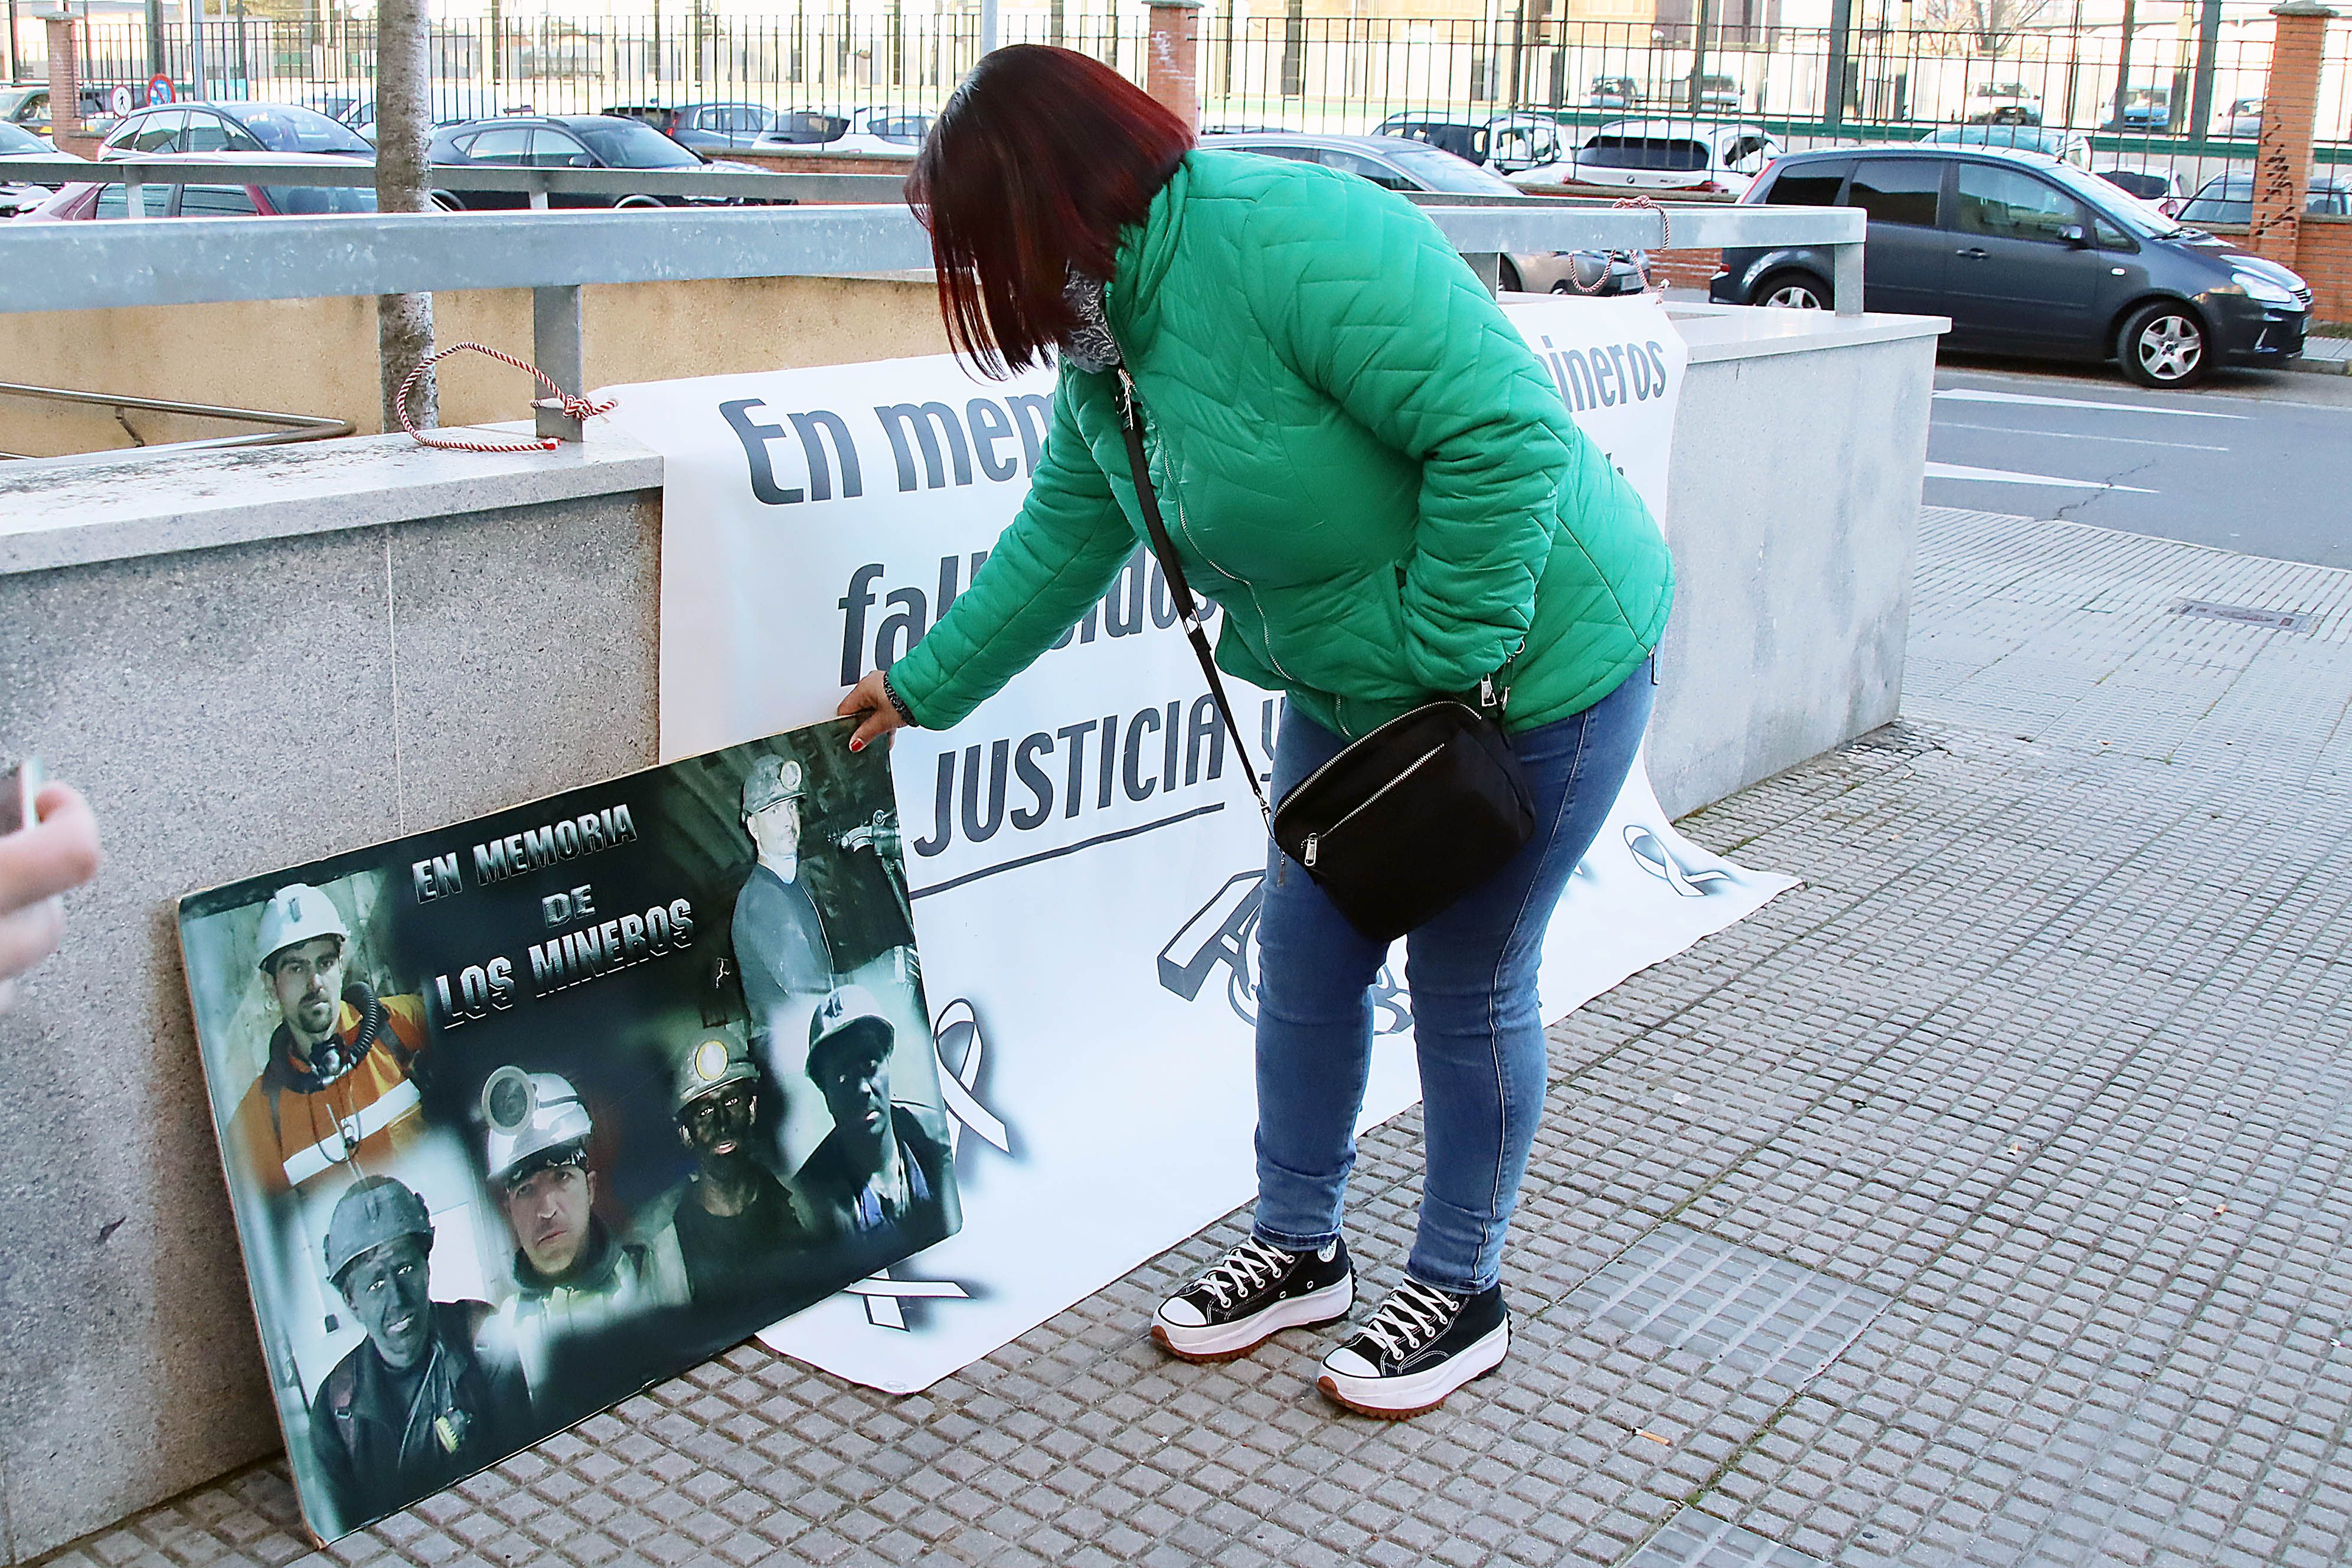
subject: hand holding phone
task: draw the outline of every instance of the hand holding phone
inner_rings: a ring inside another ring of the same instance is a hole
[[[78,792],[64,784],[41,784],[38,763],[28,759],[0,775],[0,824],[14,824],[0,827],[0,1010],[12,999],[14,980],[53,952],[63,936],[64,914],[59,895],[93,879],[100,864],[98,826],[90,809]]]
[[[37,822],[37,799],[46,781],[44,769],[37,756],[19,760],[0,772],[0,837],[11,834]]]

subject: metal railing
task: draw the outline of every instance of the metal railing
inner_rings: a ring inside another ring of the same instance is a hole
[[[433,191],[526,194],[534,208],[544,208],[556,196],[739,197],[749,203],[783,205],[889,202],[899,195],[904,181],[895,174],[601,169],[434,164],[428,185]],[[122,159],[76,166],[38,160],[0,158],[0,184],[119,184],[128,186],[131,216],[144,216],[140,192],[146,185],[224,185],[374,188],[376,174],[371,163],[272,162],[259,156],[209,163],[191,157]]]
[[[0,396],[108,408],[116,411],[118,423],[124,411],[152,412],[225,423],[261,425],[273,427],[241,436],[216,437],[148,447],[126,424],[121,427],[133,437],[139,449],[149,453],[286,444],[350,436],[355,428],[349,421],[329,416],[303,415],[0,382]],[[25,460],[29,455],[0,450],[0,460]]]
[[[930,268],[929,236],[904,204],[501,214],[416,214],[0,225],[0,313],[473,289],[532,289],[535,363],[562,386],[583,388],[582,288],[587,285],[797,276],[856,276]],[[1530,197],[1480,205],[1444,205],[1440,196],[1423,208],[1473,264],[1502,253],[1664,248],[1670,221],[1660,211],[1568,198]],[[1832,251],[1835,309],[1847,315],[1861,310],[1865,216],[1857,209],[1727,205],[1676,208],[1670,222],[1675,247],[1821,247]],[[187,176],[188,164],[94,165],[89,175],[157,179],[159,169]],[[541,436],[577,441],[581,427],[557,410],[538,411]],[[557,179],[587,171],[508,171]],[[631,181],[646,187],[664,176],[636,174]]]

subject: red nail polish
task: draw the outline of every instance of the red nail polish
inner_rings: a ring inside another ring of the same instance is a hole
[[[849,750],[854,752],[861,751],[864,743],[861,740],[852,739],[849,744]]]

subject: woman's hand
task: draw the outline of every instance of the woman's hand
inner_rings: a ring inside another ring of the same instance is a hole
[[[839,717],[864,717],[849,742],[851,752],[862,751],[868,742],[894,730],[907,726],[908,721],[889,697],[883,672],[877,670],[867,673],[843,700],[836,710]]]
[[[64,784],[51,784],[41,792],[35,805],[40,821],[0,838],[0,1009],[6,1008],[16,978],[55,951],[64,932],[64,913],[57,895],[89,882],[97,872],[100,857],[97,821],[80,795]]]

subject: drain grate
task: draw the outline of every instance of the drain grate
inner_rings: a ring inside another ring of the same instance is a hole
[[[1823,1370],[1890,1303],[1888,1298],[1779,1258],[1677,1225],[1660,1226],[1563,1300],[1563,1304],[1622,1329],[1791,1387],[1801,1386]]]
[[[1827,1568],[1820,1560],[1723,1521],[1685,1508],[1627,1560],[1623,1568]]]
[[[2192,600],[2182,602],[2175,607],[2175,615],[2212,619],[2282,631],[2302,631],[2307,627],[2311,616],[2302,612],[2285,612],[2217,604]]]

